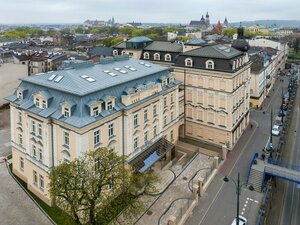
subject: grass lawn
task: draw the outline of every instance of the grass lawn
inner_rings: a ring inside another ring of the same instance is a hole
[[[58,224],[56,225],[76,225],[75,221],[68,215],[61,210],[55,207],[51,207],[49,206],[40,199],[29,190],[27,188],[27,184],[22,180],[16,176],[14,176],[21,184],[30,194],[35,200],[53,220]],[[12,172],[12,164],[10,164],[10,168]]]

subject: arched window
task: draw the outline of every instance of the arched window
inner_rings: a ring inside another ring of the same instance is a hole
[[[154,56],[154,60],[160,60],[160,54],[159,53],[155,53]]]
[[[113,49],[113,54],[114,56],[118,55],[118,50],[116,48],[114,51]]]
[[[206,63],[206,69],[214,69],[214,62],[211,60],[207,60]]]
[[[193,63],[192,59],[188,58],[186,58],[185,61],[185,66],[190,67],[194,66],[193,65]]]
[[[127,54],[126,53],[124,50],[120,53],[123,55]]]
[[[149,54],[150,53],[146,52],[144,54],[144,59],[149,59]]]
[[[171,59],[171,55],[169,54],[165,54],[165,61],[169,61],[170,63]]]

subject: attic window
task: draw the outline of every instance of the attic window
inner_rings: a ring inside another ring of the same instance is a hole
[[[144,58],[145,59],[149,59],[149,54],[150,53],[146,52],[143,54]],[[142,65],[145,63],[141,62],[139,63]]]
[[[130,67],[129,70],[134,71],[136,71],[136,69],[132,67]]]
[[[80,77],[85,79],[89,77],[90,76],[85,75],[83,75]]]
[[[129,68],[131,67],[127,65],[125,66],[124,67],[128,69]]]
[[[152,66],[148,64],[144,64],[145,65],[143,66],[150,67]]]
[[[57,83],[61,81],[63,79],[63,75],[62,77],[61,75],[57,77],[54,81],[54,82],[58,82]]]
[[[188,58],[186,59],[185,60],[185,66],[190,67],[194,66],[193,65],[193,63],[192,59]]]
[[[52,81],[57,75],[56,74],[52,74],[48,79],[50,81]]]
[[[109,70],[105,70],[104,73],[109,73],[110,71]]]
[[[214,69],[214,62],[211,60],[207,60],[206,63],[206,69]]]
[[[171,55],[170,54],[166,54],[165,57],[165,61],[171,61]]]
[[[108,74],[113,77],[116,76],[118,75],[112,72],[109,72]]]
[[[19,99],[23,99],[23,92],[19,90],[17,92],[17,98]]]
[[[92,114],[95,118],[96,117],[99,115],[99,107],[94,107],[92,110]]]
[[[69,107],[63,107],[63,113],[64,117],[68,118],[69,117],[71,116],[71,111]]]
[[[119,71],[120,71],[120,68],[114,68],[114,70]]]
[[[139,64],[144,65],[146,63],[142,62],[139,62]]]

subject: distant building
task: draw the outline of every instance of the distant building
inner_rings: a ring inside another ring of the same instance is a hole
[[[143,26],[141,22],[136,22],[132,21],[134,22],[130,22],[125,25],[128,26],[136,28],[139,28]]]
[[[89,27],[101,27],[106,25],[106,22],[103,20],[99,20],[95,19],[97,20],[88,20],[84,21],[83,25]]]
[[[220,22],[220,20],[218,20],[218,22],[214,28],[214,30],[213,31],[218,34],[221,34],[222,32],[222,28],[223,28]]]
[[[205,18],[204,18],[203,14],[201,18],[199,21],[195,20],[190,21],[189,26],[188,24],[188,28],[193,29],[191,28],[198,29],[205,29],[209,28],[210,24],[210,21],[208,11]]]
[[[225,28],[229,27],[229,24],[227,18],[226,16],[223,24],[224,29]]]

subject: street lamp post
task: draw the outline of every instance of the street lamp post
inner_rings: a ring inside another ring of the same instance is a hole
[[[239,200],[242,186],[246,185],[247,184],[246,182],[241,184],[240,181],[240,173],[238,173],[238,177],[237,182],[233,179],[227,176],[225,176],[223,180],[228,183],[229,179],[235,184],[237,197],[237,203],[236,220],[236,225],[239,225]],[[252,192],[254,189],[252,185],[251,186],[250,184],[249,188]]]

